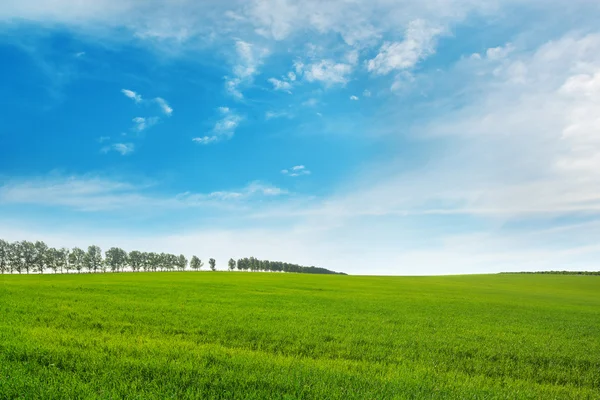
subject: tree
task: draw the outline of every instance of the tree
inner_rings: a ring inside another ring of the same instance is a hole
[[[10,260],[10,244],[4,240],[0,239],[0,272],[3,274],[9,270]]]
[[[26,241],[21,241],[19,247],[21,259],[21,268],[25,270],[29,275],[31,269],[35,267],[36,255],[36,251],[34,243]]]
[[[203,267],[203,263],[202,262],[196,255],[192,256],[190,263],[190,267],[194,270],[197,271]]]
[[[62,268],[64,267],[68,274],[71,269],[72,271],[72,266],[70,263],[70,250],[64,247],[60,249],[60,253],[62,258],[63,263],[61,267],[61,273],[63,272]]]
[[[105,253],[105,264],[109,266],[112,272],[118,272],[122,270],[126,267],[128,260],[128,255],[126,251],[120,248],[112,247]]]
[[[48,248],[45,253],[46,254],[45,261],[47,267],[49,268],[56,274],[60,266],[60,256],[59,252],[60,251],[55,248]]]
[[[133,271],[136,272],[140,270],[144,264],[144,259],[143,254],[145,254],[140,252],[141,251],[134,250],[129,253],[129,263]]]
[[[103,269],[103,263],[102,252],[99,246],[91,245],[93,246],[89,246],[84,261],[86,269],[90,272],[96,272],[100,269]]]
[[[85,262],[86,254],[82,249],[75,247],[69,255],[69,262],[70,266],[79,272],[77,273],[81,273],[81,271],[84,267],[85,266]]]
[[[160,267],[161,261],[161,256],[158,254],[153,252],[149,252],[151,253],[148,253],[148,261],[150,270],[155,271]]]
[[[33,254],[34,252],[33,260],[33,264],[34,270],[38,272],[43,274],[44,270],[48,264],[49,258],[53,256],[53,253],[48,252],[49,248],[44,242],[40,241],[36,241],[33,247],[34,247]]]
[[[175,270],[173,269],[178,268],[179,259],[176,255],[172,254],[168,254],[167,257],[167,269],[170,271]]]
[[[184,271],[186,269],[188,261],[187,261],[186,257],[182,254],[177,258],[177,267],[180,271]]]
[[[150,253],[146,252],[142,252],[144,253],[141,253],[141,264],[144,271],[148,271],[151,270],[151,262]]]
[[[11,273],[17,271],[20,275],[23,270],[22,243],[20,242],[14,242],[9,245],[9,249],[10,271]]]
[[[236,268],[236,261],[232,258],[231,258],[228,263],[229,270],[232,271]]]
[[[216,270],[216,260],[214,258],[210,258],[209,263],[211,270],[214,271]]]

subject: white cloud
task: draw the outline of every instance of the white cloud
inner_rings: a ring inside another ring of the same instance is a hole
[[[264,58],[268,56],[269,52],[267,49],[242,40],[236,40],[235,44],[236,56],[236,63],[233,69],[234,77],[225,77],[225,82],[226,90],[232,95],[237,98],[243,98],[243,95],[239,88],[239,86],[252,82],[253,78],[258,72],[258,68],[262,63]]]
[[[297,177],[302,176],[309,175],[312,173],[303,165],[298,165],[296,166],[291,167],[293,168],[285,169],[281,170],[281,173],[288,176],[293,177]]]
[[[435,53],[436,38],[443,32],[442,28],[430,25],[422,20],[415,20],[410,23],[406,31],[404,40],[401,42],[387,42],[383,44],[378,55],[373,59],[369,60],[367,64],[368,70],[377,74],[384,75],[394,70],[405,70],[413,68],[418,62]]]
[[[139,103],[142,101],[142,96],[133,91],[126,89],[122,89],[121,92],[127,97],[133,100],[134,102]]]
[[[288,82],[284,81],[274,78],[270,78],[268,81],[273,85],[273,89],[277,91],[284,91],[291,94],[292,85]]]
[[[319,102],[319,100],[315,98],[311,98],[307,100],[303,102],[302,101],[302,105],[308,107],[315,107]]]
[[[158,123],[159,119],[158,117],[151,117],[147,118],[141,117],[136,117],[131,120],[135,124],[133,129],[138,132],[141,132],[153,126],[157,123]]]
[[[111,151],[114,151],[124,156],[130,154],[134,152],[135,148],[134,144],[130,143],[116,143],[111,145],[103,147],[100,152],[107,153]]]
[[[193,138],[192,140],[197,143],[206,145],[218,142],[222,140],[229,139],[234,135],[237,128],[242,120],[242,117],[227,107],[219,107],[218,110],[224,116],[216,122],[210,134],[200,137]]]
[[[164,114],[168,116],[171,116],[173,112],[173,110],[169,105],[163,98],[158,97],[154,99],[158,104]]]
[[[354,95],[352,95],[351,97],[350,95],[350,100],[354,101],[358,101],[359,99],[360,98]]]
[[[359,54],[358,50],[352,50],[346,54],[345,58],[347,62],[351,65],[355,65],[358,63],[359,59]]]
[[[288,78],[290,82],[292,82],[296,81],[297,77],[295,73],[291,71],[288,74]]]
[[[280,118],[291,118],[292,116],[293,115],[286,111],[274,112],[276,111],[267,111],[265,114],[265,119],[268,120]]]
[[[488,59],[493,60],[500,60],[505,58],[515,49],[513,45],[509,43],[504,46],[494,47],[496,48],[490,48],[486,51],[486,55]]]
[[[209,193],[206,197],[211,199],[228,200],[240,200],[258,196],[275,197],[289,194],[288,191],[274,186],[265,184],[258,181],[250,183],[240,191],[220,191]]]
[[[245,187],[235,190],[214,191],[203,193],[194,193],[188,192],[170,195],[166,194],[160,194],[152,190],[157,187],[156,183],[149,184],[145,183],[133,184],[122,181],[90,176],[56,176],[32,180],[14,181],[8,181],[0,185],[0,204],[11,204],[53,206],[65,207],[80,211],[94,212],[98,211],[121,210],[131,213],[149,208],[155,212],[168,212],[175,208],[204,207],[215,207],[232,202],[245,202],[289,195],[289,191],[258,181],[249,182]]]
[[[341,63],[337,63],[331,60],[323,60],[306,66],[304,72],[304,78],[310,82],[318,81],[323,83],[327,86],[339,84],[344,85],[348,82],[352,69],[352,65]]]
[[[363,92],[363,96],[366,97],[371,97],[372,95],[372,94],[369,90],[365,89]]]
[[[132,120],[135,124],[134,130],[135,128],[135,130],[140,132],[146,129],[147,125],[146,124],[146,119],[142,117],[136,117]]]
[[[213,136],[206,136],[193,138],[192,141],[196,143],[205,145],[217,142],[219,140],[219,136],[215,135],[211,135]]]

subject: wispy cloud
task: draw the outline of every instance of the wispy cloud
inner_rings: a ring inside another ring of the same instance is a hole
[[[355,95],[351,95],[353,96],[350,96],[350,100],[354,101],[358,101],[359,99],[360,98]]]
[[[231,139],[235,133],[236,130],[242,120],[242,117],[227,107],[219,107],[218,111],[222,114],[222,118],[216,122],[213,128],[209,134],[199,137],[193,138],[192,141],[196,143],[205,145],[215,143],[227,139]]]
[[[0,204],[12,204],[68,207],[77,210],[90,212],[95,211],[121,210],[132,212],[150,207],[157,212],[166,211],[176,208],[201,207],[216,207],[242,203],[249,204],[255,200],[274,199],[291,194],[286,190],[260,181],[252,181],[240,189],[215,191],[204,193],[184,192],[171,195],[159,194],[152,190],[158,183],[146,184],[134,184],[122,181],[92,176],[43,177],[35,180],[9,181],[0,185]]]
[[[134,127],[133,129],[138,132],[141,132],[151,127],[157,123],[158,123],[159,119],[158,117],[151,117],[147,118],[141,117],[136,117],[132,119],[132,122],[134,122]]]
[[[169,104],[162,98],[158,97],[154,99],[161,109],[161,110],[165,115],[170,116],[171,116],[173,112],[173,108],[169,106]]]
[[[285,169],[281,170],[281,173],[288,176],[293,177],[297,177],[301,176],[310,175],[311,171],[307,169],[304,165],[299,165],[295,166],[291,167],[293,168]]]
[[[131,99],[136,103],[140,103],[143,100],[141,95],[133,91],[126,89],[122,89],[121,92],[127,97]]]
[[[111,151],[114,151],[124,156],[133,153],[135,149],[135,147],[133,143],[116,143],[109,146],[105,146],[100,150],[104,153],[107,153]]]
[[[423,20],[418,19],[411,22],[406,30],[404,40],[400,42],[388,42],[384,43],[376,57],[368,61],[367,65],[368,70],[377,74],[384,75],[395,70],[405,70],[413,68],[417,63],[435,52],[436,37],[443,33],[443,29],[436,26],[432,26]]]
[[[286,111],[274,112],[276,111],[267,111],[265,114],[265,119],[268,120],[280,118],[291,118],[294,116],[293,115]]]
[[[242,40],[236,40],[235,44],[236,56],[236,64],[233,69],[233,77],[225,77],[225,82],[226,90],[233,96],[240,99],[244,97],[239,87],[244,84],[251,82],[258,71],[258,67],[262,64],[263,60],[269,53],[267,49]]]

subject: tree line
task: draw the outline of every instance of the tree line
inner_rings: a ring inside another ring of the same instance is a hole
[[[189,270],[200,271],[204,265],[203,261],[195,255],[189,260],[182,254],[178,256],[173,254],[135,251],[128,252],[118,247],[113,247],[103,253],[100,247],[92,245],[85,250],[76,247],[72,249],[64,248],[57,249],[48,246],[42,241],[31,242],[27,241],[8,242],[0,238],[0,270],[1,274],[10,273],[43,273],[49,270],[55,273],[87,272],[88,273],[134,271],[132,272],[183,271]],[[305,267],[288,263],[258,260],[253,257],[238,260],[230,259],[228,263],[228,270],[249,271],[292,272],[296,273],[337,274],[324,268],[312,267]],[[213,257],[208,260],[209,270],[216,271],[216,261]]]

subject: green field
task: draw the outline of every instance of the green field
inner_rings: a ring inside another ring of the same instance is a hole
[[[0,399],[9,398],[127,398],[150,399],[182,398],[387,399],[397,398],[518,399],[600,399],[600,276],[504,275],[432,277],[374,277],[255,273],[145,273],[0,276]]]

